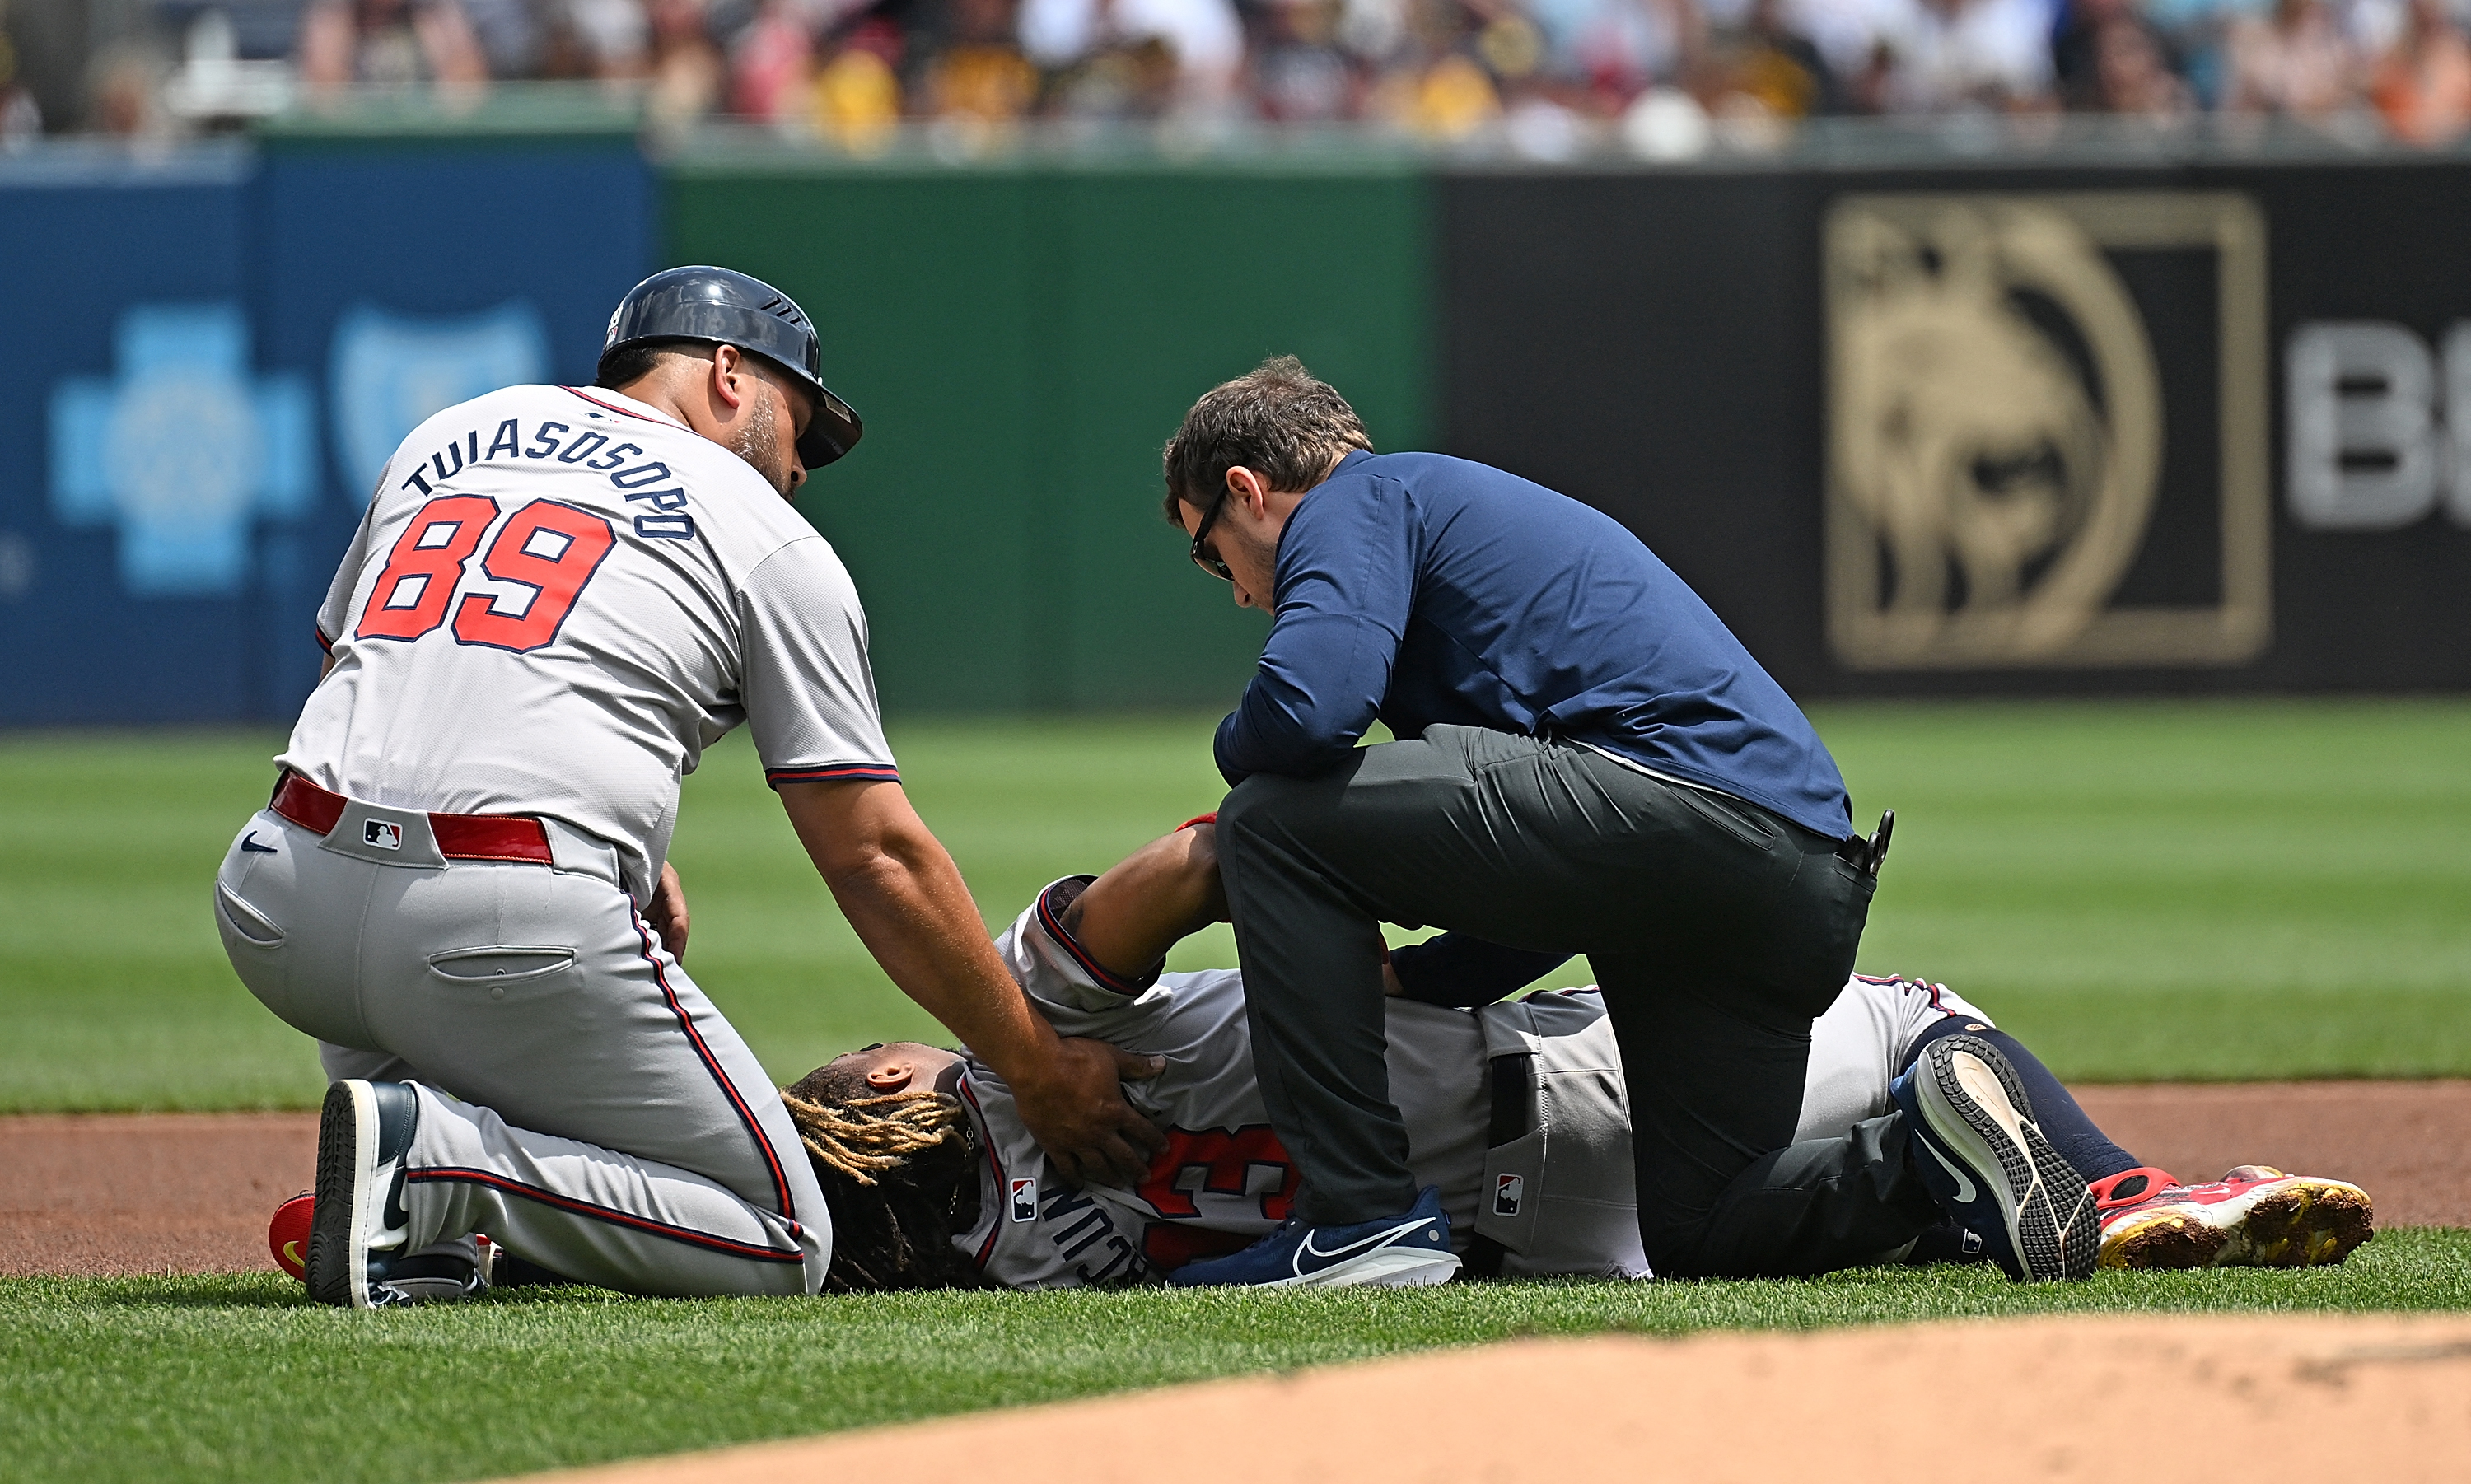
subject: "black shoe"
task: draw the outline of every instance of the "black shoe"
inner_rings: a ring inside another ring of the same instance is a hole
[[[382,1289],[388,1251],[402,1251],[409,1236],[409,1216],[403,1201],[404,1163],[418,1121],[418,1100],[412,1084],[348,1079],[331,1085],[321,1110],[315,1203],[306,1267],[307,1285],[315,1301],[363,1309],[403,1301],[400,1294]]]

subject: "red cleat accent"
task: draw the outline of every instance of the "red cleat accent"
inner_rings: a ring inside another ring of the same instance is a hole
[[[314,1206],[314,1192],[304,1191],[283,1203],[272,1215],[268,1237],[270,1250],[278,1267],[294,1279],[305,1282],[305,1261]]]
[[[2338,1180],[2291,1175],[2270,1166],[2241,1166],[2217,1182],[2192,1187],[2169,1183],[2163,1172],[2148,1168],[2124,1172],[2094,1185],[2104,1237],[2098,1265],[2117,1269],[2166,1270],[2229,1266],[2299,1267],[2337,1264],[2374,1235],[2371,1198],[2358,1187]]]

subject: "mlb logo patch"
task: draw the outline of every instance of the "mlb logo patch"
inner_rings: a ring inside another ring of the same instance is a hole
[[[1979,1256],[1984,1250],[1984,1238],[1976,1232],[1970,1229],[1962,1229],[1960,1244],[1962,1254],[1968,1257]]]
[[[400,850],[402,845],[402,830],[399,825],[374,819],[365,821],[365,843],[380,848],[392,851]]]
[[[1028,1222],[1036,1219],[1038,1203],[1037,1181],[1033,1178],[1016,1178],[1009,1181],[1010,1200],[1010,1219],[1015,1222]]]
[[[1501,1216],[1514,1216],[1519,1213],[1523,1199],[1524,1178],[1518,1174],[1503,1174],[1496,1177],[1493,1202],[1493,1213]]]

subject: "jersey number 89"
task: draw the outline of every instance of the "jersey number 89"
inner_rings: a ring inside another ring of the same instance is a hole
[[[482,558],[482,571],[496,581],[530,590],[530,597],[469,592],[454,609],[453,629],[457,642],[527,652],[551,644],[585,586],[616,543],[614,530],[605,518],[559,502],[536,500],[509,518]],[[354,637],[415,640],[444,624],[464,567],[499,512],[496,502],[484,496],[461,495],[434,498],[421,507],[394,545]]]

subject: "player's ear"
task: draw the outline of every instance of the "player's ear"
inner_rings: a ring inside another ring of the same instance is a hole
[[[718,400],[733,411],[739,410],[749,394],[745,382],[750,373],[742,355],[734,345],[721,344],[715,347],[712,358],[710,375],[712,391]]]
[[[882,1063],[868,1072],[866,1079],[871,1088],[885,1094],[905,1091],[914,1079],[916,1069],[914,1063],[906,1059],[897,1059]]]

